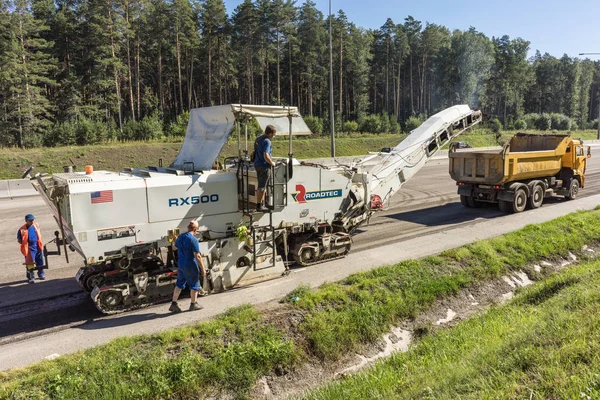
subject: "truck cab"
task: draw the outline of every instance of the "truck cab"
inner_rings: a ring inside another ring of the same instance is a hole
[[[564,176],[565,179],[575,178],[579,181],[579,185],[583,188],[585,185],[585,173],[587,165],[587,158],[591,158],[591,150],[589,146],[587,146],[587,152],[584,148],[583,141],[580,139],[573,139],[568,145],[562,161],[563,166],[563,170],[568,176]]]

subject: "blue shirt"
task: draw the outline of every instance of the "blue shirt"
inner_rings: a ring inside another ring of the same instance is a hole
[[[200,248],[198,240],[191,232],[187,232],[177,237],[179,238],[175,241],[175,246],[178,250],[178,264],[179,268],[186,269],[193,268],[197,270],[199,269],[197,261],[193,253],[200,253]]]
[[[36,246],[37,244],[38,238],[37,233],[34,226],[32,224],[28,229],[28,245],[31,246]],[[18,242],[22,240],[21,232],[19,229],[17,232],[17,236]]]
[[[264,135],[262,135],[256,139],[255,144],[255,149],[254,166],[271,166],[266,160],[264,154],[267,153],[272,157],[272,142]]]

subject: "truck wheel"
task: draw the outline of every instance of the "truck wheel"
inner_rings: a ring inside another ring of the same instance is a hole
[[[481,207],[481,203],[479,201],[472,197],[469,197],[468,200],[469,206],[472,208],[479,208]]]
[[[509,201],[499,200],[498,204],[499,206],[500,211],[504,212],[505,213],[512,213],[513,211],[512,206],[512,202]]]
[[[515,191],[514,200],[512,203],[512,208],[514,213],[518,213],[524,211],[527,205],[527,194],[525,190],[521,188]]]
[[[465,207],[470,208],[472,207],[469,201],[470,197],[465,195],[460,195],[461,204]]]
[[[572,179],[570,185],[568,194],[564,197],[568,200],[572,200],[576,199],[579,189],[579,183],[577,179]]]
[[[537,184],[539,185],[535,185],[529,198],[528,205],[529,203],[530,208],[535,209],[541,207],[544,199],[544,190],[541,185]]]

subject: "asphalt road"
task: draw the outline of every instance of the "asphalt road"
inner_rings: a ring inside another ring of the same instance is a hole
[[[133,312],[111,316],[104,316],[98,312],[76,283],[74,277],[83,260],[75,253],[69,253],[72,262],[67,264],[63,258],[53,257],[47,272],[48,280],[31,285],[25,282],[22,260],[16,240],[16,232],[26,213],[34,213],[47,240],[56,226],[48,209],[40,198],[34,197],[10,201],[0,201],[0,248],[2,256],[0,262],[0,370],[26,365],[54,354],[64,354],[105,342],[115,337],[138,333],[146,333],[194,322],[217,314],[232,306],[246,303],[261,304],[279,298],[301,283],[316,286],[326,281],[338,280],[351,273],[413,257],[421,257],[476,240],[501,234],[521,227],[527,223],[542,222],[581,208],[592,208],[600,202],[600,162],[589,161],[585,190],[580,191],[580,199],[571,203],[560,199],[549,199],[541,209],[507,217],[492,206],[476,209],[464,209],[458,200],[455,183],[448,177],[448,159],[431,160],[390,202],[385,210],[377,214],[355,235],[353,248],[349,256],[344,259],[295,270],[287,277],[207,297],[201,300],[206,308],[201,312],[170,315],[164,305],[152,306]],[[40,352],[33,349],[37,341],[43,343],[44,351]]]

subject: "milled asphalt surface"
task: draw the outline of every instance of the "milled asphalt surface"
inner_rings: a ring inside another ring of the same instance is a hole
[[[243,304],[261,304],[279,299],[302,283],[317,286],[325,282],[339,280],[352,273],[398,262],[408,258],[417,258],[438,253],[444,250],[510,232],[528,224],[544,222],[577,210],[592,209],[600,203],[600,168],[593,168],[594,159],[589,160],[586,188],[581,190],[579,199],[569,202],[559,199],[552,199],[540,209],[514,215],[504,215],[494,207],[484,207],[480,209],[464,209],[458,201],[455,183],[448,176],[446,159],[431,160],[393,199],[387,210],[380,213],[354,237],[353,249],[346,258],[292,271],[291,275],[274,280],[202,298],[203,311],[173,315],[167,312],[168,303],[114,316],[103,316],[96,311],[74,280],[74,276],[81,263],[81,258],[71,252],[72,264],[67,264],[54,257],[48,274],[49,280],[30,285],[23,282],[21,258],[15,236],[25,213],[35,213],[47,239],[55,225],[47,208],[39,198],[27,198],[16,201],[0,201],[0,219],[3,229],[0,233],[0,247],[4,255],[0,261],[0,370],[24,366],[51,356],[66,354],[101,344],[121,336],[152,333],[207,319],[223,312],[231,307]],[[32,307],[42,312],[32,314]],[[71,316],[61,321],[60,315]]]

